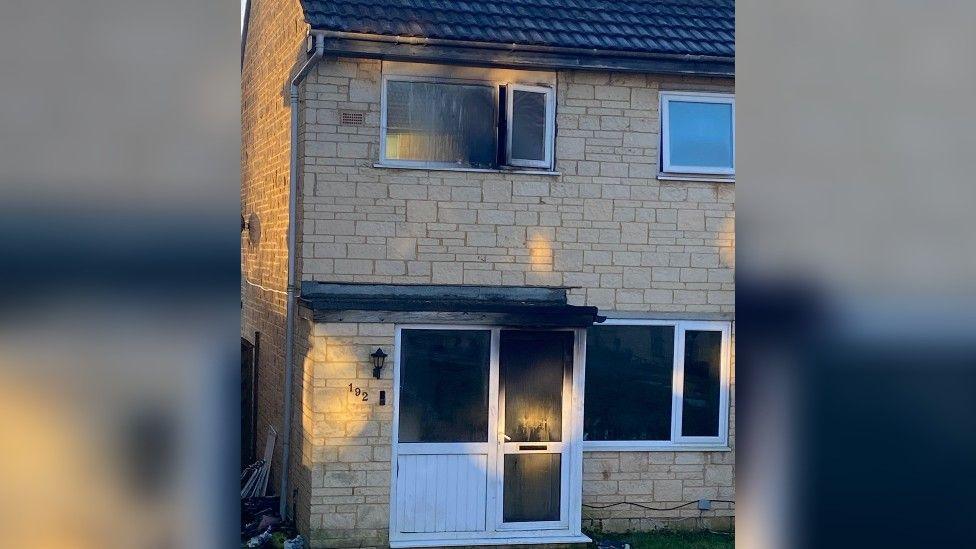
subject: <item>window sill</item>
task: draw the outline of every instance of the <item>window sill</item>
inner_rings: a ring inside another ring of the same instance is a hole
[[[559,171],[529,169],[523,168],[499,169],[487,169],[473,168],[451,167],[446,166],[432,167],[382,164],[380,163],[374,163],[373,168],[431,171],[467,172],[478,173],[494,173],[557,176],[561,175]]]
[[[594,445],[593,441],[589,442],[583,441],[583,452],[729,452],[733,449],[723,444],[718,444],[710,445],[706,444],[664,445],[642,445],[638,443],[619,442],[621,443],[599,441]]]
[[[727,183],[735,183],[735,175],[719,175],[697,174],[670,173],[664,172],[659,172],[656,178],[661,181],[677,181],[700,182]]]

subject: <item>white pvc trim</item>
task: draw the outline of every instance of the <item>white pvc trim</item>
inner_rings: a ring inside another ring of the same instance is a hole
[[[453,546],[490,545],[513,545],[536,544],[561,544],[590,543],[592,539],[582,534],[576,535],[545,535],[537,535],[514,537],[477,537],[457,539],[439,539],[390,541],[390,547],[395,549],[399,548]]]

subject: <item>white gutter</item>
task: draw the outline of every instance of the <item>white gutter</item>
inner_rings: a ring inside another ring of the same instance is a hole
[[[310,70],[324,55],[324,37],[319,35],[315,37],[315,51],[290,81],[290,102],[291,114],[289,190],[287,245],[288,257],[288,274],[286,304],[286,319],[283,414],[284,418],[281,479],[279,495],[280,499],[279,516],[284,520],[286,516],[288,497],[289,463],[290,459],[292,427],[292,396],[293,390],[295,313],[294,308],[297,297],[297,238],[298,162],[299,85]]]

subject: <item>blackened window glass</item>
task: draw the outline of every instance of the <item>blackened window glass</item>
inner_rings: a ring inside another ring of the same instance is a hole
[[[491,331],[457,330],[402,330],[400,345],[400,401],[398,441],[435,443],[458,442],[486,442],[488,438],[488,392]]]
[[[542,93],[525,91],[516,89],[513,93],[512,118],[511,155],[513,159],[534,160],[544,161],[546,157],[546,94]]]
[[[666,441],[671,439],[672,399],[672,381],[674,361],[674,326],[607,325],[591,327],[587,332],[584,417],[584,440],[617,441],[645,440]]]
[[[694,331],[690,330],[685,333],[684,376],[682,408],[682,436],[714,437],[719,435],[719,419],[721,376],[721,349],[722,333],[717,331]]]
[[[490,168],[496,159],[496,109],[495,88],[490,86],[425,82],[390,81],[387,88],[385,157],[390,160],[420,161],[460,167]]]

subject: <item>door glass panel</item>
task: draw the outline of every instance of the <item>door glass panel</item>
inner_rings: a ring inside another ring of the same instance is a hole
[[[486,442],[488,438],[488,396],[491,331],[455,330],[402,330],[401,335],[399,442]]]
[[[501,337],[500,355],[501,371],[505,394],[504,419],[504,431],[508,442],[561,442],[562,420],[562,396],[565,367],[572,359],[572,332],[553,332],[503,331]]]
[[[532,453],[504,455],[503,522],[554,521],[560,520],[561,458],[561,454]]]
[[[682,405],[682,436],[719,436],[720,379],[721,351],[722,332],[714,331],[696,331],[688,330],[685,336],[684,371],[684,379]]]

